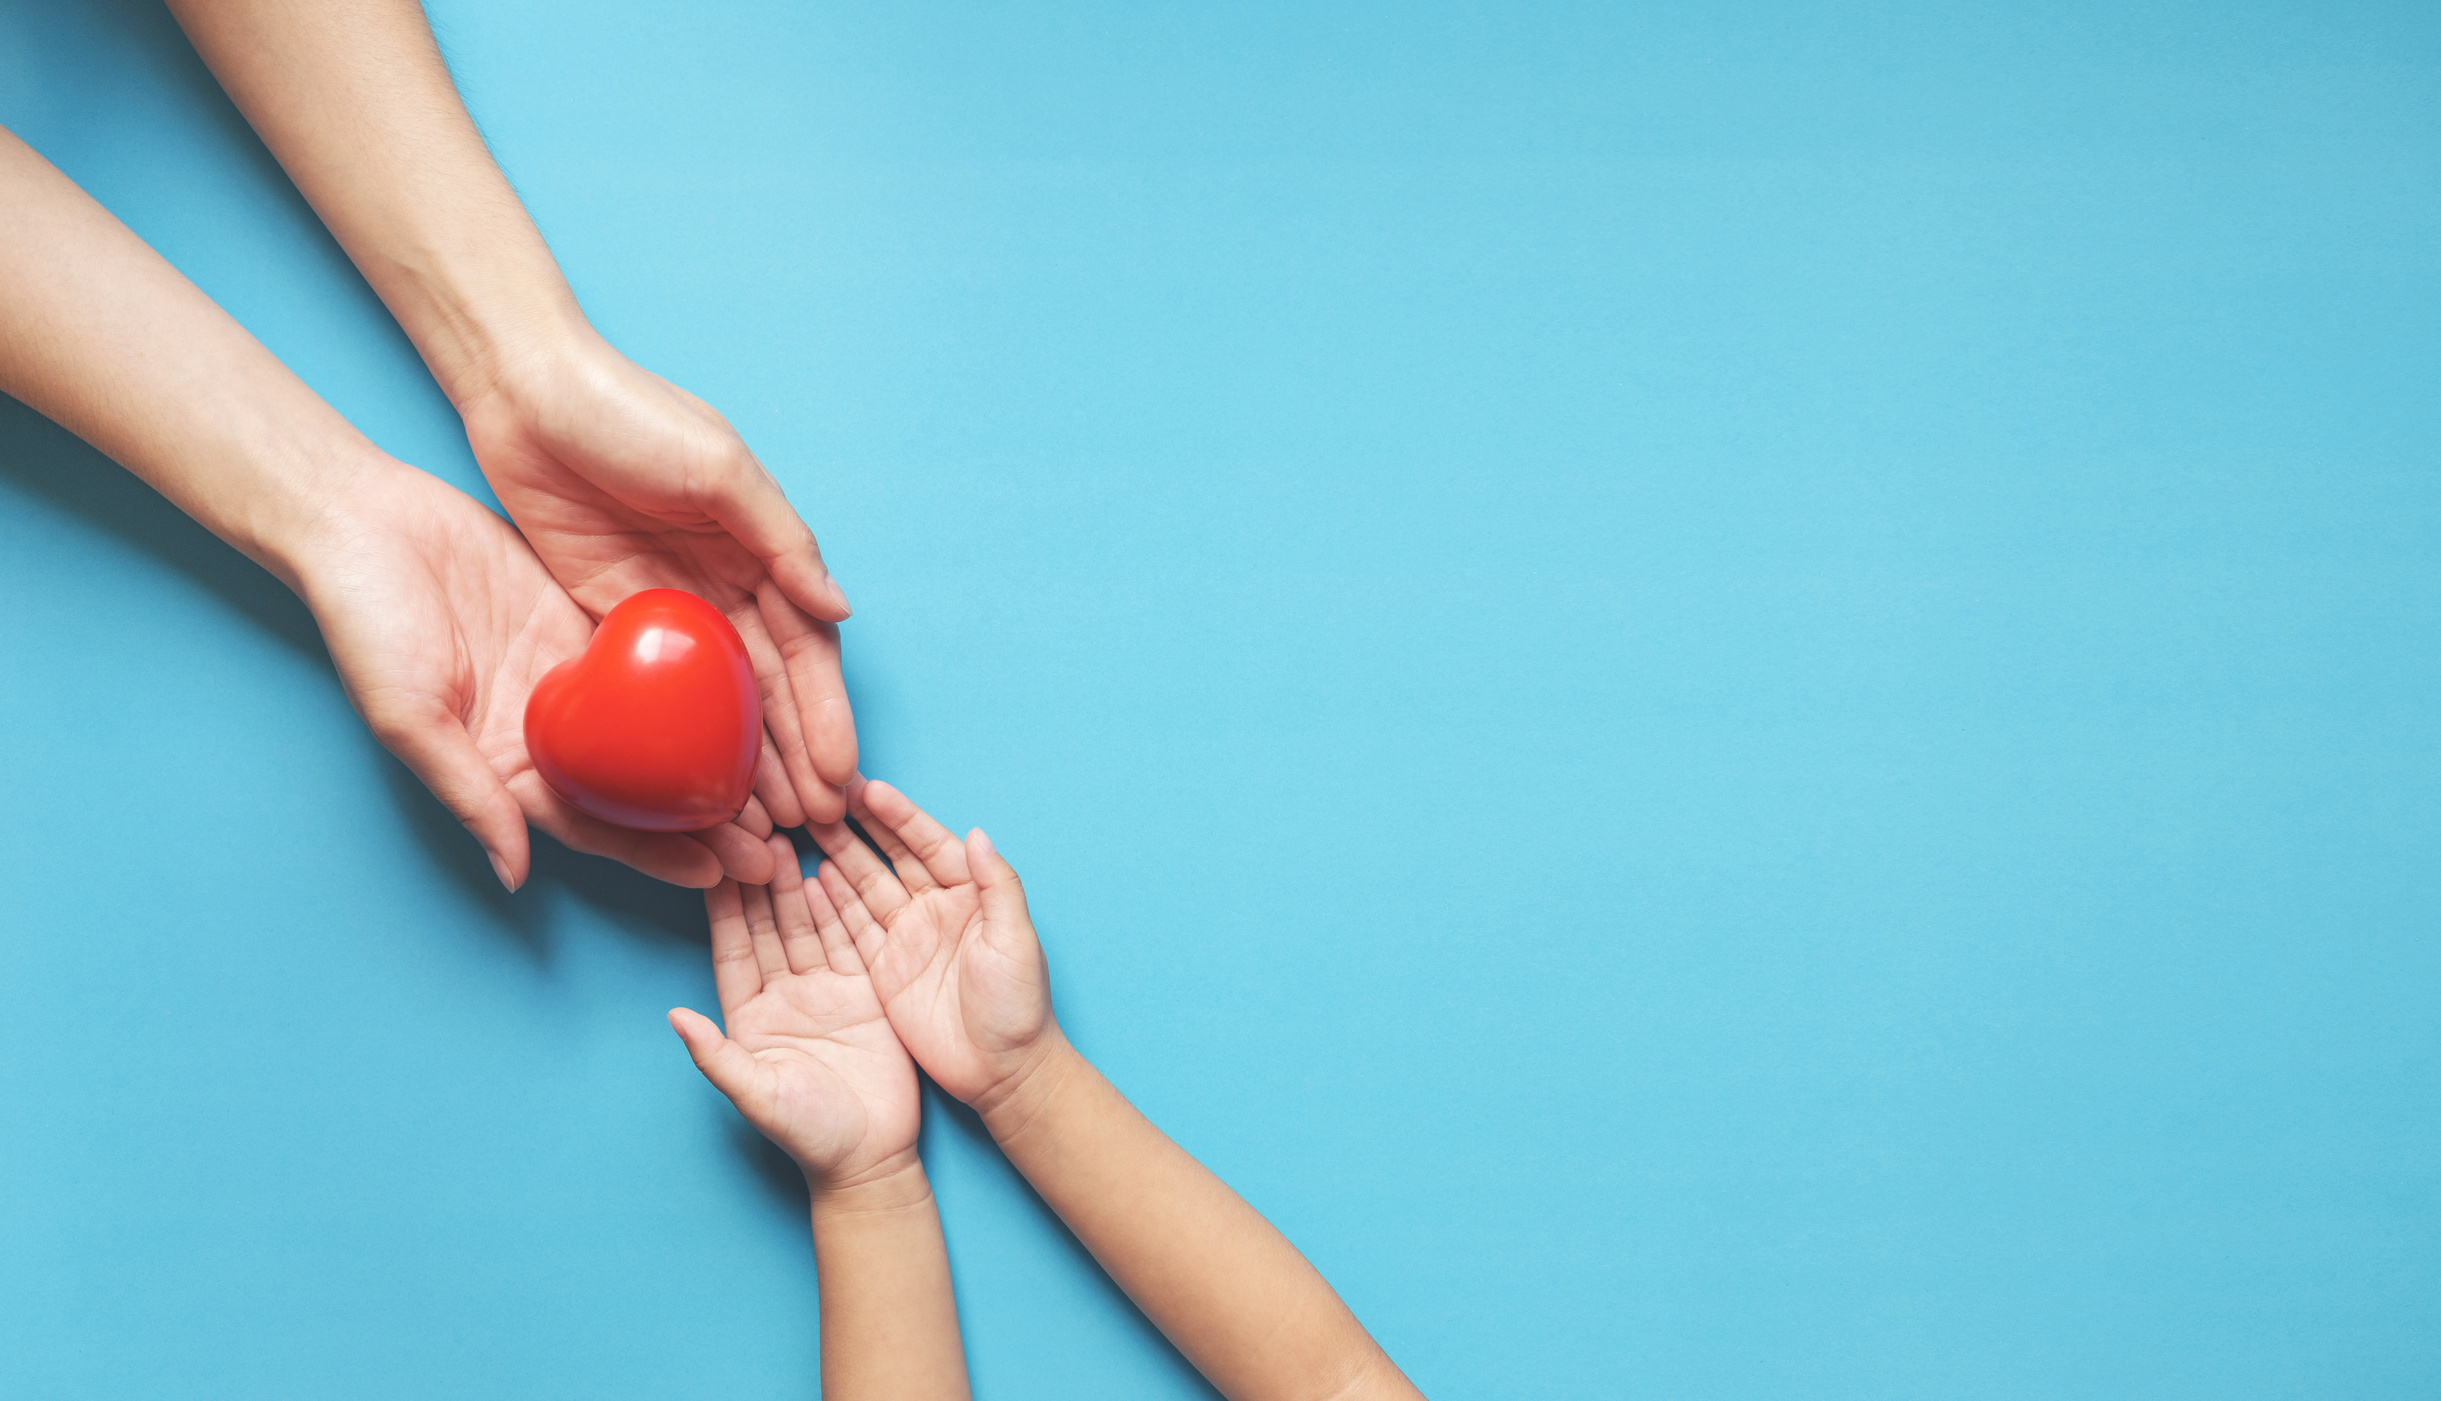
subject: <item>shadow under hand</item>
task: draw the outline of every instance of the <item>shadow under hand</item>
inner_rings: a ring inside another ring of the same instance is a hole
[[[735,1151],[757,1180],[775,1206],[784,1207],[792,1219],[803,1221],[810,1209],[809,1191],[804,1175],[791,1158],[760,1132],[740,1118],[724,1101],[719,1107],[725,1118],[725,1127]]]
[[[487,924],[508,934],[537,966],[548,962],[550,915],[545,900],[517,899],[501,886],[480,844],[431,793],[412,771],[367,736],[365,741],[373,753],[382,778],[400,818],[431,863],[457,884],[465,895],[484,910]],[[532,836],[538,870],[543,847],[555,845],[537,831]]]
[[[922,1082],[926,1105],[924,1133],[929,1136],[936,1124],[944,1124],[1015,1186],[1044,1232],[1063,1245],[1071,1261],[1093,1280],[1112,1309],[1132,1321],[1138,1335],[1152,1351],[1169,1359],[1174,1379],[1194,1394],[1222,1401],[1222,1396],[1128,1298],[1063,1222],[1003,1156],[977,1113],[943,1092],[926,1076]],[[962,1331],[970,1322],[966,1300],[957,1302]]]
[[[548,880],[609,925],[632,936],[708,950],[708,932],[701,890],[668,884],[608,858],[575,853],[538,829],[531,830],[532,860],[529,887]],[[478,853],[473,860],[490,880],[488,864]]]
[[[17,400],[0,395],[0,476],[24,493],[175,569],[190,583],[215,596],[302,655],[328,661],[317,627],[305,604],[268,573],[210,533],[151,488],[75,436]]]

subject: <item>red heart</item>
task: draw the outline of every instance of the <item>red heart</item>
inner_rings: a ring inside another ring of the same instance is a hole
[[[691,593],[667,588],[642,591],[620,602],[603,618],[584,654],[552,669],[536,684],[525,710],[524,731],[529,755],[544,780],[576,809],[620,826],[650,831],[698,831],[733,819],[748,801],[761,738],[760,696],[748,655],[736,630],[721,612]]]

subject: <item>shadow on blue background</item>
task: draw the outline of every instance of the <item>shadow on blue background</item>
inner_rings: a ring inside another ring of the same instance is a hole
[[[790,489],[860,607],[845,638],[867,769],[997,838],[1028,877],[1069,1031],[1148,1112],[1283,1226],[1432,1395],[2419,1397],[2441,1384],[2440,748],[2440,30],[2428,6],[1310,7],[432,6],[468,99],[607,335],[727,412]],[[606,1396],[806,1391],[819,1366],[801,1186],[695,1075],[661,1017],[711,1000],[695,898],[544,844],[518,897],[347,710],[303,607],[130,478],[20,406],[0,403],[0,882],[0,1393]],[[0,2],[0,116],[194,278],[384,448],[483,497],[454,418],[396,329],[157,8]],[[926,1133],[980,1396],[1209,1395],[955,1108],[932,1099]]]

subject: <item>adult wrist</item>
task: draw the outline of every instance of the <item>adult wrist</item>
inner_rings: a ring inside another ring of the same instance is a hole
[[[310,603],[314,580],[355,548],[367,531],[380,528],[381,509],[373,503],[392,485],[420,472],[366,444],[300,455],[285,468],[269,470],[244,512],[243,539],[232,541]]]
[[[443,392],[463,415],[472,404],[515,386],[599,338],[546,251],[540,267],[489,269],[450,277],[416,276],[410,306],[399,308],[402,320]]]

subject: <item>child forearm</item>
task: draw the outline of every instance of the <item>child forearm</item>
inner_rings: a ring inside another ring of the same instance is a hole
[[[821,1395],[839,1401],[870,1401],[875,1398],[933,1401],[970,1395],[944,1241],[936,1205],[920,1162],[890,1177],[848,1188],[813,1192],[812,1218],[821,1310]]]
[[[1419,1395],[1312,1265],[1260,1214],[1144,1117],[1061,1037],[1016,1087],[984,1108],[983,1118],[1005,1153],[1139,1307],[1210,1381],[1234,1401],[1413,1396]]]
[[[672,1009],[671,1024],[708,1080],[799,1165],[807,1180],[820,1293],[822,1396],[932,1401],[969,1395],[955,1304],[939,1215],[917,1149],[922,1112],[915,1066],[889,1026],[841,917],[817,886],[804,882],[786,837],[774,836],[775,878],[768,888],[724,883],[706,894],[713,972],[727,1029],[687,1009]]]

